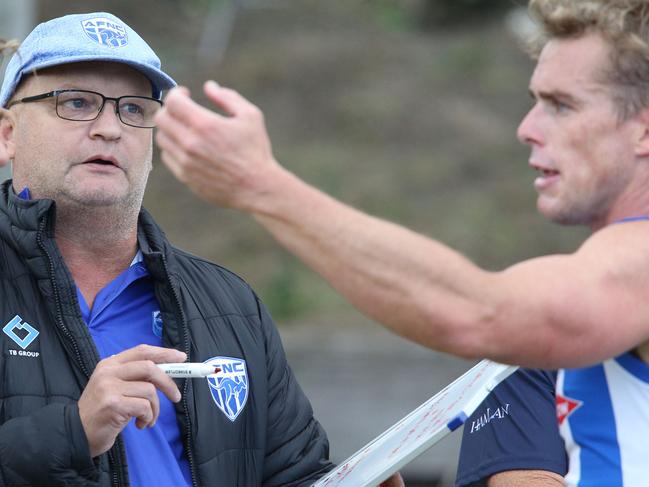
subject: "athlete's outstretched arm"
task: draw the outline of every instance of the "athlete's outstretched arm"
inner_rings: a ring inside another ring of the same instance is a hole
[[[631,348],[649,338],[649,304],[645,291],[649,283],[649,253],[645,251],[649,235],[649,223],[639,222],[605,228],[590,238],[575,254],[551,256],[527,261],[500,272],[487,272],[443,244],[392,223],[365,214],[334,199],[296,177],[277,163],[273,156],[261,111],[234,91],[208,82],[204,90],[213,103],[228,115],[223,116],[194,103],[185,89],[171,90],[157,119],[159,129],[156,137],[165,164],[182,181],[209,202],[249,212],[288,249],[319,274],[363,312],[402,335],[430,347],[466,357],[483,357],[535,367],[577,366],[596,362]]]

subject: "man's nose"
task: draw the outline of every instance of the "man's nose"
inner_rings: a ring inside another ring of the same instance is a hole
[[[106,100],[97,118],[92,121],[91,132],[91,137],[102,137],[108,139],[116,139],[120,137],[123,129],[123,124],[118,116],[116,101],[110,100]]]
[[[521,143],[529,145],[542,143],[542,137],[539,125],[539,105],[535,104],[529,111],[520,123],[517,130],[517,138]]]

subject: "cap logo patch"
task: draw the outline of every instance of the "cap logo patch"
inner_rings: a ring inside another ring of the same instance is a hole
[[[112,47],[122,47],[128,45],[128,39],[125,26],[109,18],[99,17],[81,21],[84,31],[90,39],[101,45]]]

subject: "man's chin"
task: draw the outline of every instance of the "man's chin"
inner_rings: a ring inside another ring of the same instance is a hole
[[[122,206],[127,198],[126,192],[118,192],[113,188],[109,189],[101,188],[87,188],[82,191],[78,191],[68,194],[68,199],[76,205],[81,207],[96,208]]]
[[[562,224],[569,224],[566,220],[567,216],[565,209],[556,198],[550,198],[544,195],[540,195],[537,201],[537,211],[546,219],[555,223]]]
[[[589,225],[589,214],[578,210],[574,208],[567,208],[566,205],[559,205],[557,201],[555,200],[550,203],[539,198],[537,205],[538,212],[544,217],[550,221],[557,224],[569,226],[580,225]]]

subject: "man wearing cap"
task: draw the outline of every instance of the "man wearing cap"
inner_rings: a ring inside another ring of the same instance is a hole
[[[121,20],[106,12],[60,17],[37,26],[8,64],[0,95],[0,161],[13,160],[13,179],[0,187],[0,377],[0,486],[95,486],[308,485],[330,469],[327,438],[287,364],[275,326],[258,298],[245,282],[227,270],[174,248],[141,205],[151,163],[153,118],[161,105],[161,92],[175,85],[149,46]],[[155,364],[186,361],[207,363],[222,370],[209,378],[171,380]]]

